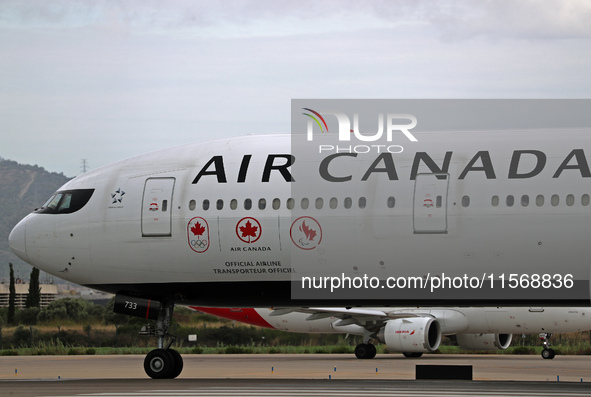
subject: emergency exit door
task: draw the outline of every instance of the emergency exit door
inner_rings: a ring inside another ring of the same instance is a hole
[[[148,178],[145,183],[142,207],[142,220],[141,224],[143,237],[154,237],[171,236],[172,226],[172,203],[175,178]]]
[[[413,219],[414,233],[447,233],[447,202],[449,179],[449,174],[418,174],[415,180]]]

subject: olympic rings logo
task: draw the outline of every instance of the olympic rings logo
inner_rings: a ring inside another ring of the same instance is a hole
[[[196,248],[200,248],[202,249],[206,247],[208,243],[207,240],[203,240],[200,239],[196,240],[191,240],[191,245]]]

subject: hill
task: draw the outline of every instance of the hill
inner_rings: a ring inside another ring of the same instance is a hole
[[[24,165],[13,161],[0,158],[0,282],[8,282],[9,276],[9,261],[14,264],[16,277],[28,280],[31,270],[31,266],[23,262],[13,254],[8,245],[8,236],[14,225],[29,213],[40,206],[62,185],[70,179],[61,173],[52,173],[36,165]]]

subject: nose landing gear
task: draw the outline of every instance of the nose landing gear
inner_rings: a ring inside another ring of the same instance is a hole
[[[143,327],[139,334],[153,336],[158,337],[158,348],[149,352],[146,356],[144,362],[144,368],[147,375],[154,379],[173,379],[179,376],[183,368],[183,360],[181,355],[175,350],[170,348],[176,338],[172,335],[168,333],[174,309],[174,303],[167,302],[162,304],[155,326],[152,324]],[[169,339],[168,343],[164,346],[165,337]]]
[[[168,332],[171,324],[174,308],[174,300],[162,301],[156,301],[127,295],[119,293],[115,297],[113,309],[115,313],[123,314],[155,321],[144,326],[139,333],[140,335],[157,337],[158,344],[158,348],[149,352],[144,361],[144,368],[147,375],[155,379],[170,379],[178,377],[182,371],[183,367],[183,360],[180,354],[175,350],[170,348],[176,339],[175,337]],[[169,340],[165,347],[165,338]]]

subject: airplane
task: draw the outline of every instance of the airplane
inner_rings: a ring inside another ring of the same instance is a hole
[[[505,350],[511,345],[513,334],[539,334],[544,347],[541,354],[543,359],[554,359],[556,352],[548,345],[552,333],[563,332],[579,332],[588,330],[591,325],[588,308],[538,307],[505,307],[395,308],[305,308],[223,308],[188,306],[193,310],[252,325],[289,332],[358,335],[363,337],[363,341],[355,347],[355,354],[358,359],[373,359],[376,354],[376,347],[369,340],[386,344],[390,350],[402,353],[406,358],[419,358],[425,353],[436,351],[443,335],[449,337],[463,350]],[[441,325],[441,332],[436,339],[422,338],[411,341],[412,332],[409,328],[404,336],[408,343],[403,344],[385,338],[386,323],[398,319],[406,319],[415,317],[431,317]]]
[[[330,133],[318,134],[301,146],[297,135],[248,136],[191,144],[149,153],[92,170],[69,181],[37,209],[20,221],[9,234],[9,246],[21,260],[60,278],[95,289],[116,294],[115,311],[153,321],[141,332],[157,338],[157,347],[144,359],[144,369],[151,378],[175,378],[182,372],[183,360],[171,346],[175,337],[168,332],[175,304],[221,307],[333,307],[352,308],[376,307],[459,306],[584,307],[589,305],[590,210],[591,172],[588,162],[591,134],[587,130],[526,131],[415,132],[410,141],[401,135],[400,145],[370,145],[330,146]],[[388,320],[380,331],[387,344],[403,343],[407,331],[436,342],[445,328],[436,318],[420,315]]]

